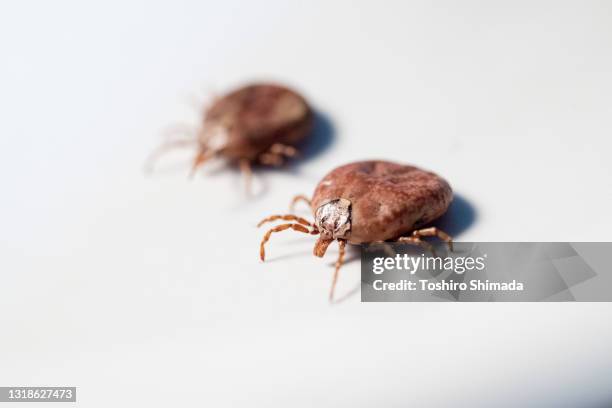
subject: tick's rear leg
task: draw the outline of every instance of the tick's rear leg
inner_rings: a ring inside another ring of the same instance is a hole
[[[266,232],[260,244],[260,258],[263,262],[265,259],[265,246],[273,232],[280,232],[291,228],[295,231],[302,232],[308,234],[314,233],[304,226],[300,224],[290,223],[282,224],[272,228]]]
[[[269,152],[274,154],[278,154],[285,157],[291,158],[295,157],[299,154],[296,148],[295,148],[291,146],[278,143],[272,145],[269,151]]]
[[[284,163],[284,159],[282,155],[275,153],[266,152],[261,154],[258,158],[259,162],[264,165],[267,165],[276,167],[280,166]]]
[[[308,227],[312,227],[312,224],[304,218],[296,216],[292,214],[287,214],[285,215],[273,215],[268,217],[264,219],[258,223],[257,227],[259,227],[265,223],[274,221],[278,220],[291,221],[295,221],[298,223]]]
[[[432,253],[432,254],[435,258],[437,256],[435,250],[433,246],[427,242],[420,240],[420,238],[413,236],[409,237],[401,237],[397,239],[397,242],[402,243],[408,243],[413,245],[418,246]]]
[[[336,284],[338,279],[339,271],[344,262],[345,251],[346,241],[342,240],[338,240],[339,249],[339,253],[337,261],[335,265],[335,270],[329,295],[329,301],[331,302],[333,301]]]
[[[278,167],[285,163],[285,158],[292,158],[298,155],[298,151],[294,147],[287,145],[276,143],[271,146],[268,150],[264,152],[259,155],[258,160],[261,164],[273,166]]]
[[[416,238],[420,238],[426,236],[435,236],[444,241],[448,244],[450,251],[453,251],[453,245],[452,238],[448,234],[441,230],[435,227],[431,227],[413,231],[412,236]]]
[[[290,209],[288,210],[292,213],[294,212],[295,206],[299,201],[303,201],[307,204],[310,209],[311,205],[311,202],[309,198],[308,198],[304,195],[296,195],[292,200],[290,204]]]

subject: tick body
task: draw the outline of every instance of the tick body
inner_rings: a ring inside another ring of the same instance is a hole
[[[430,245],[421,239],[424,236],[436,236],[452,245],[451,237],[434,227],[423,228],[446,212],[452,200],[452,190],[448,183],[436,174],[411,166],[382,161],[363,161],[349,164],[336,168],[326,175],[317,186],[311,200],[304,196],[297,196],[292,203],[301,200],[308,202],[312,211],[314,223],[291,214],[270,216],[258,224],[279,220],[293,221],[273,227],[265,234],[260,246],[260,259],[265,260],[265,245],[272,233],[289,229],[319,236],[314,248],[314,255],[322,257],[331,242],[338,241],[340,250],[330,294],[332,300],[339,269],[342,264],[346,243],[357,244],[391,241],[409,243],[431,249]]]
[[[197,134],[197,154],[193,161],[192,174],[205,162],[214,157],[222,157],[241,168],[248,180],[252,165],[279,166],[298,154],[297,146],[311,133],[314,115],[312,110],[304,98],[296,92],[281,85],[266,83],[255,83],[237,89],[215,100],[203,115],[202,124]],[[181,145],[195,142],[192,140],[170,143],[176,145]],[[171,147],[165,144],[162,149]]]

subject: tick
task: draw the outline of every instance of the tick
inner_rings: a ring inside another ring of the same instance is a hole
[[[295,197],[291,204],[291,209],[299,201],[304,201],[309,204],[314,218],[314,223],[293,214],[273,215],[262,220],[257,227],[265,223],[279,220],[290,221],[271,228],[264,235],[260,245],[260,259],[265,261],[265,246],[272,234],[290,229],[295,231],[318,236],[313,252],[316,257],[323,257],[331,242],[337,241],[339,246],[339,254],[335,267],[329,298],[332,302],[339,271],[343,263],[346,243],[358,245],[359,244],[390,241],[408,243],[432,250],[432,246],[420,238],[435,236],[447,242],[452,251],[452,240],[449,235],[433,226],[425,227],[446,212],[452,200],[452,190],[447,181],[435,174],[412,166],[383,161],[361,161],[338,167],[326,175],[317,186],[311,199],[301,195]]]
[[[254,83],[237,89],[217,99],[204,111],[202,122],[195,140],[178,140],[167,143],[160,148],[158,154],[171,147],[180,146],[197,143],[197,153],[192,163],[191,175],[207,161],[215,157],[220,157],[239,167],[244,175],[248,191],[253,165],[279,166],[299,154],[297,146],[308,137],[313,127],[314,115],[312,109],[303,97],[295,91],[280,85],[268,83]]]

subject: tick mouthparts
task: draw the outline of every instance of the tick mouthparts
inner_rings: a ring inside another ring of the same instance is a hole
[[[313,254],[318,257],[323,257],[325,254],[328,247],[333,240],[331,239],[327,239],[321,236],[316,240],[315,246],[313,250]]]
[[[335,200],[330,201],[322,205],[316,210],[315,217],[315,224],[321,232],[321,237],[328,239],[347,238],[351,228],[351,203],[349,200],[340,198]]]

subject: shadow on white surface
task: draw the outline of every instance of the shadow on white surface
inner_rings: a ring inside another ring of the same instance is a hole
[[[466,199],[462,195],[455,193],[453,201],[445,214],[432,224],[451,235],[455,239],[463,233],[474,224],[478,216],[477,212],[474,206]]]

